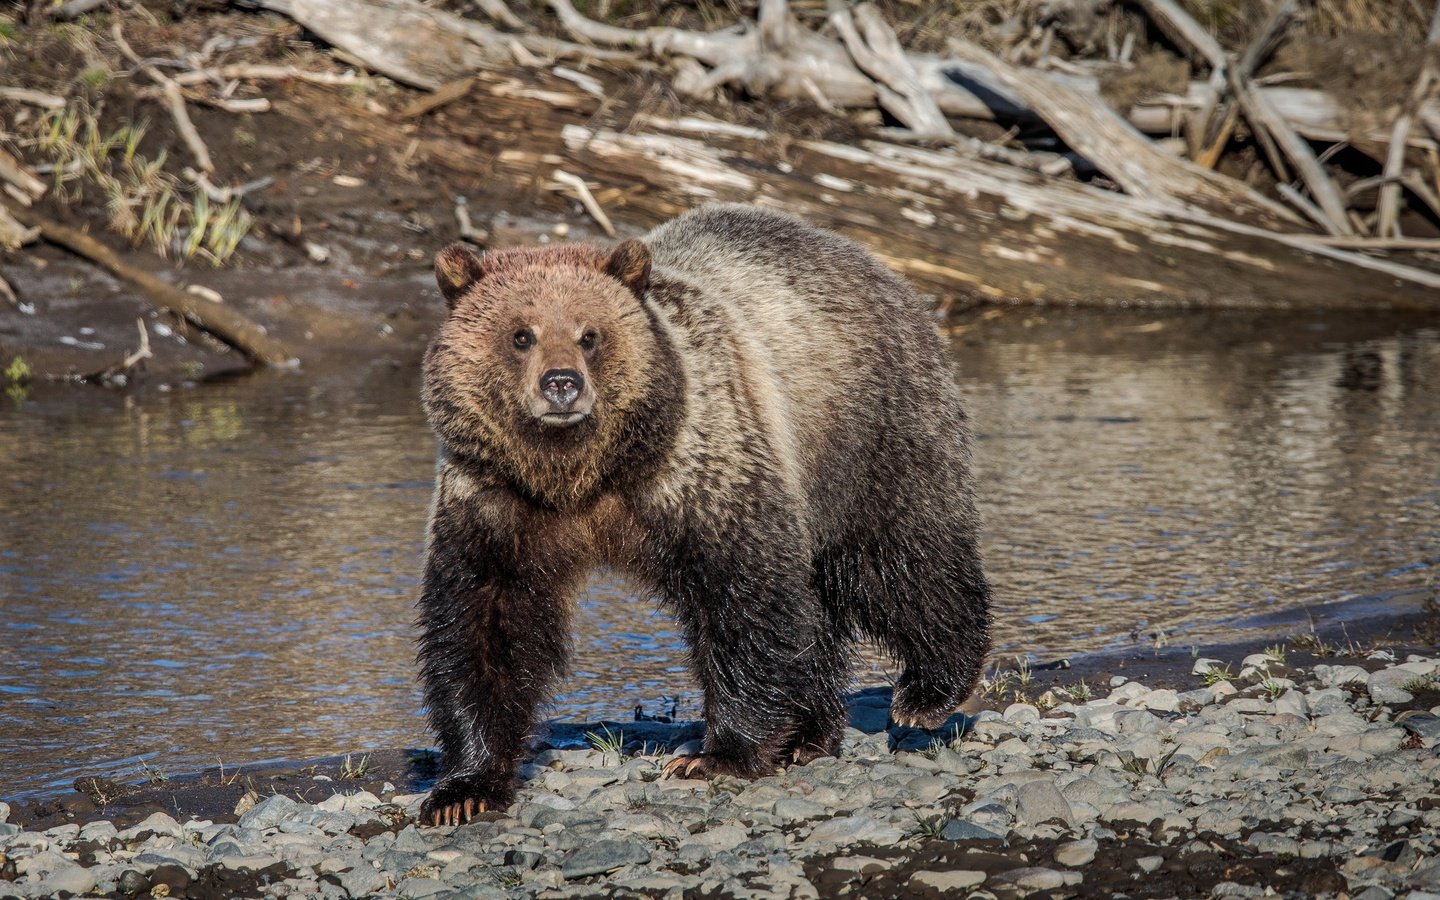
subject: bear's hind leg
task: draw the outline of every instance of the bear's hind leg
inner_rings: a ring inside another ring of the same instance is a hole
[[[891,719],[895,724],[928,729],[939,728],[974,689],[990,643],[990,590],[983,571],[972,517],[960,516],[955,522],[933,522],[899,531],[893,540],[876,543],[865,560],[870,570],[870,588],[860,603],[862,629],[888,649],[904,667],[892,694]]]

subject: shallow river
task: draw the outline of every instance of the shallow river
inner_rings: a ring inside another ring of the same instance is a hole
[[[405,369],[367,374],[280,374],[132,398],[95,389],[46,387],[22,402],[0,401],[0,798],[62,789],[81,773],[136,778],[146,766],[173,774],[214,765],[429,744],[413,679],[412,612],[434,447],[418,407],[415,372]],[[973,407],[989,569],[997,590],[997,652],[1046,658],[1140,642],[1202,643],[1302,607],[1347,602],[1350,616],[1418,603],[1440,559],[1440,328],[1374,319],[1267,319],[1237,315],[1009,311],[956,329],[956,370]],[[629,716],[637,703],[657,712],[677,698],[682,716],[697,710],[675,627],[652,602],[602,574],[582,598],[574,664],[553,712],[567,719]],[[868,654],[857,668],[864,681],[885,678],[884,660]]]

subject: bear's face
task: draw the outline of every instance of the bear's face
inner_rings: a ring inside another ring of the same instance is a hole
[[[645,390],[645,363],[653,338],[640,299],[649,281],[649,250],[638,241],[626,241],[610,253],[585,245],[507,251],[478,257],[459,243],[445,248],[436,258],[437,280],[450,308],[449,316],[426,353],[425,402],[433,426],[451,450],[505,461],[513,474],[531,483],[525,487],[544,496],[563,486],[567,495],[585,487],[623,416]]]

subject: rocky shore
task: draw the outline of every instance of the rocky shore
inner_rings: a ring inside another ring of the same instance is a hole
[[[750,782],[661,780],[657,738],[692,739],[696,726],[637,723],[628,736],[611,730],[594,736],[592,749],[544,749],[526,770],[527,784],[515,806],[461,828],[422,829],[413,822],[424,794],[400,794],[392,783],[361,791],[321,774],[301,788],[263,797],[248,791],[231,815],[200,819],[158,812],[126,828],[104,818],[35,830],[11,823],[13,809],[0,803],[0,898],[83,895],[201,897],[260,895],[279,897],[819,897],[1027,896],[1440,898],[1440,659],[1377,653],[1361,665],[1286,666],[1280,651],[1230,661],[1195,659],[1190,690],[1156,689],[1117,676],[1101,687],[1078,683],[1027,702],[955,718],[946,734],[886,730],[886,692],[856,694],[842,755]]]

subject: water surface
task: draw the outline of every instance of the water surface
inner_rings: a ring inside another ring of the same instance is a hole
[[[434,449],[418,406],[414,366],[363,373],[275,373],[226,384],[125,396],[84,388],[46,388],[0,412],[0,797],[64,789],[82,772],[134,778],[145,764],[174,774],[207,766],[428,743],[414,679],[412,613]],[[1232,635],[1247,617],[1342,601],[1417,604],[1440,559],[1440,330],[1414,322],[1192,314],[1009,311],[956,329],[956,370],[973,410],[989,569],[997,590],[996,650],[1049,657],[1111,647],[1134,639],[1200,642]],[[695,715],[698,697],[682,665],[680,634],[655,604],[602,572],[581,600],[573,670],[553,710],[568,719],[629,716],[636,705]],[[886,677],[883,659],[870,653],[858,668],[862,681]]]

